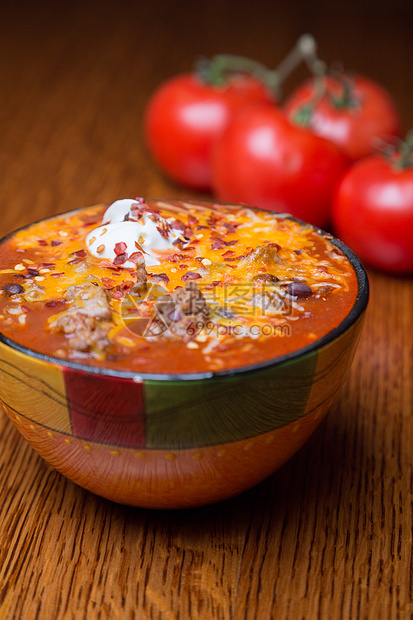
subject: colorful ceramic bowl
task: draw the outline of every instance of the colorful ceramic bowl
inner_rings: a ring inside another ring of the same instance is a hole
[[[59,472],[85,489],[119,503],[150,508],[176,508],[200,506],[233,496],[253,486],[271,474],[291,457],[308,439],[325,415],[341,387],[348,371],[359,339],[368,298],[368,280],[362,265],[355,255],[339,241],[330,240],[343,251],[352,264],[358,279],[358,295],[352,310],[339,326],[318,341],[295,352],[268,362],[232,370],[200,375],[170,376],[139,375],[96,368],[51,357],[28,349],[0,334],[0,398],[9,417],[32,447]]]

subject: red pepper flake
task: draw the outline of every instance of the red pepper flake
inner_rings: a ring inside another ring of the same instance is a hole
[[[143,201],[145,200],[141,197],[136,198],[136,204],[132,204],[130,209],[132,218],[138,220],[142,217],[145,212],[151,215],[150,219],[152,219],[155,221],[159,220],[159,210],[150,207]]]
[[[40,274],[38,270],[34,268],[27,268],[28,273],[30,277],[39,276]]]
[[[123,254],[119,254],[114,258],[113,263],[115,265],[121,265],[125,263],[126,262],[128,258],[128,254],[126,253],[121,253]]]
[[[216,240],[218,241],[214,241],[211,245],[211,249],[214,250],[219,250],[224,248],[225,246],[224,242],[221,240]]]
[[[29,308],[27,306],[23,305],[22,304],[21,309],[23,313],[27,313],[29,312]]]
[[[179,269],[187,269],[188,267],[188,265],[184,264],[180,264],[179,267]]]
[[[186,225],[180,220],[176,219],[171,222],[170,223],[171,227],[176,230],[180,230],[180,231],[184,232],[186,228]]]
[[[122,290],[126,291],[130,289],[134,284],[134,281],[132,280],[125,280],[121,286],[120,284],[120,290]]]
[[[225,241],[219,237],[213,236],[211,236],[210,239],[215,242],[221,244],[223,244],[222,247],[227,246],[232,246],[238,243],[238,240]]]
[[[134,283],[131,281],[126,281],[116,286],[116,291],[121,292],[123,295],[124,296],[130,289],[133,285]]]
[[[122,273],[122,272],[118,266],[111,264],[107,265],[104,266],[111,270],[114,275],[121,275]],[[124,269],[126,269],[125,267]]]
[[[114,269],[114,267],[112,263],[107,259],[104,259],[98,263],[98,267],[102,267],[112,269]]]
[[[212,283],[207,285],[204,287],[206,290],[210,290],[221,284],[221,281],[213,281]]]
[[[72,255],[76,256],[81,258],[86,257],[86,251],[83,249],[76,251],[71,254]]]
[[[251,251],[248,252],[244,254],[237,257],[234,257],[233,261],[234,260],[240,260],[246,258],[251,255],[252,251],[252,248]]]
[[[223,225],[227,230],[227,234],[233,234],[236,232],[236,228],[241,224],[236,223],[232,223],[224,222]]]
[[[158,274],[151,274],[151,278],[157,281],[162,281],[166,283],[168,283],[170,280],[166,273],[160,273]]]
[[[211,213],[210,216],[207,221],[208,226],[215,228],[216,225],[219,220],[222,219],[222,216],[214,213]]]
[[[55,268],[56,264],[54,263],[42,263],[42,268],[46,268],[51,269]]]
[[[69,261],[68,262],[67,264],[73,265],[71,264],[77,264],[83,261],[84,259],[81,257],[77,257],[73,259]]]
[[[148,254],[148,252],[146,252],[140,244],[136,241],[134,243],[135,247],[138,251],[143,253],[144,254]]]
[[[222,253],[222,257],[230,257],[235,256],[235,251],[231,250],[227,250],[223,255]]]
[[[53,300],[48,302],[44,303],[45,307],[55,307],[57,306],[57,302]]]
[[[168,229],[164,222],[162,222],[161,225],[156,227],[156,228],[163,238],[168,238]]]
[[[38,244],[41,246],[47,246],[48,244],[46,240],[40,239],[39,241],[38,239]]]
[[[122,300],[124,296],[121,291],[111,291],[111,294],[112,298],[117,300],[120,301]]]
[[[184,254],[175,253],[174,255],[168,256],[168,260],[171,262],[178,262],[187,258]]]
[[[65,275],[64,272],[58,272],[60,273],[55,273],[49,274],[53,277],[60,277]]]
[[[188,280],[193,280],[198,279],[202,277],[201,274],[200,274],[196,272],[188,272],[181,277],[181,281],[184,282]]]
[[[204,260],[205,257],[201,256],[199,256],[195,258],[195,261],[199,262],[203,262],[201,261]]]
[[[57,239],[56,240],[52,240],[51,242],[51,246],[57,246],[62,244],[62,241],[61,241]]]
[[[234,240],[226,241],[218,237],[211,237],[211,241],[212,239],[214,242],[219,244],[223,246],[221,247],[228,246],[233,246],[237,244],[238,242],[238,240]]]
[[[114,247],[114,251],[117,257],[118,256],[122,255],[126,252],[127,246],[124,242],[118,242],[120,243],[116,243]]]
[[[188,216],[188,224],[191,228],[192,227],[198,224],[198,219],[192,215],[190,213]]]
[[[185,252],[191,251],[196,249],[195,248],[195,247],[189,246],[190,247],[186,247],[181,250]]]
[[[134,263],[135,264],[142,262],[143,258],[143,253],[141,252],[134,252],[129,256],[128,260]]]

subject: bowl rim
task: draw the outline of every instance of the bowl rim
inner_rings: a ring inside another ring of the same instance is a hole
[[[350,311],[340,323],[329,332],[312,343],[283,355],[260,362],[249,364],[245,366],[214,371],[207,371],[200,373],[186,373],[182,374],[164,373],[160,374],[129,371],[90,365],[64,359],[34,350],[21,344],[6,336],[0,330],[0,342],[26,355],[60,367],[65,367],[87,373],[126,379],[131,379],[136,382],[151,381],[173,382],[182,381],[191,381],[222,378],[249,373],[284,364],[306,356],[325,346],[345,333],[362,315],[366,309],[369,298],[369,282],[367,273],[361,261],[353,251],[340,240],[329,232],[323,230],[289,214],[272,211],[276,217],[288,218],[305,226],[312,226],[316,233],[327,240],[344,253],[356,274],[358,287],[356,299]],[[269,210],[242,203],[232,203],[204,199],[178,198],[151,198],[145,202],[169,202],[174,201],[189,204],[204,204],[230,206],[237,206],[261,212]],[[99,206],[107,206],[112,203],[99,203],[78,208],[51,215],[29,223],[9,232],[0,239],[0,246],[17,233],[41,222]]]

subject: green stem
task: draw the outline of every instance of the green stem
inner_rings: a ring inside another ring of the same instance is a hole
[[[348,75],[343,72],[331,72],[330,75],[342,88],[342,93],[339,97],[329,93],[329,99],[331,104],[337,109],[353,109],[359,107],[359,100],[355,97],[353,79]]]
[[[398,170],[405,170],[413,167],[413,133],[412,131],[407,134],[405,141],[401,142],[398,152],[398,157],[394,161],[394,168]]]
[[[253,76],[262,82],[274,97],[280,98],[281,92],[281,85],[294,69],[304,60],[308,64],[315,67],[318,61],[316,54],[316,42],[311,35],[306,34],[301,36],[294,47],[274,70],[268,68],[260,62],[242,56],[221,54],[214,56],[211,60],[202,59],[195,64],[195,71],[204,83],[217,86],[225,84],[230,75],[240,73]]]
[[[221,85],[225,83],[230,75],[240,73],[254,76],[266,85],[273,94],[278,95],[278,78],[274,71],[270,70],[261,63],[252,59],[246,57],[234,55],[222,55],[214,55],[211,61],[204,60],[196,65],[196,70],[198,74],[205,83],[211,85]]]
[[[297,109],[293,117],[294,122],[303,127],[309,127],[316,107],[319,101],[322,99],[326,92],[326,82],[324,73],[314,78],[314,87],[313,94],[310,100]]]
[[[401,171],[413,168],[413,130],[406,135],[406,139],[403,141],[398,139],[396,143],[387,142],[382,140],[377,140],[376,147],[378,151],[387,162],[392,166],[394,170]]]
[[[300,46],[303,58],[309,69],[314,76],[324,76],[326,72],[327,68],[326,63],[319,58],[317,54],[317,47],[315,39],[310,35],[306,34],[299,38],[297,45]]]

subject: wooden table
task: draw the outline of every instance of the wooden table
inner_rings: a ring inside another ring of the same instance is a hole
[[[236,498],[209,507],[185,511],[160,512],[123,507],[87,493],[57,474],[28,446],[4,414],[0,413],[0,614],[1,619],[214,619],[411,619],[413,612],[412,492],[413,488],[412,334],[413,280],[371,273],[371,301],[362,340],[349,377],[337,403],[314,436],[289,463],[259,486]],[[413,7],[409,1],[303,2],[256,1],[251,7],[235,1],[166,2],[90,1],[30,2],[3,3],[0,12],[0,169],[1,233],[33,220],[78,206],[130,196],[161,197],[201,196],[167,182],[148,158],[142,135],[142,112],[149,95],[162,79],[188,69],[196,55],[226,52],[248,55],[274,67],[300,34],[309,31],[317,38],[321,55],[329,62],[336,59],[386,84],[399,103],[405,128],[413,127],[412,87]],[[305,74],[300,69],[289,86]]]

